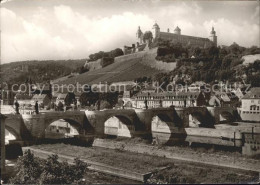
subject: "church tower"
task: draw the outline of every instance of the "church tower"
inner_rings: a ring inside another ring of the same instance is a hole
[[[217,38],[216,33],[214,29],[214,27],[212,27],[212,29],[210,33],[210,38],[208,38],[212,41],[215,46],[217,46]]]
[[[143,42],[143,33],[140,28],[140,27],[139,25],[136,35],[137,39],[140,44],[144,43]]]
[[[153,35],[154,39],[158,38],[160,33],[160,28],[158,24],[156,22],[153,26]]]
[[[174,30],[174,34],[181,35],[181,29],[177,26]]]

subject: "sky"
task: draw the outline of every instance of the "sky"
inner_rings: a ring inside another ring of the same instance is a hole
[[[249,47],[253,45],[260,46],[259,15],[259,11],[260,1],[198,1],[148,0],[77,0],[3,0],[1,4],[1,64],[17,61],[32,60],[41,60],[78,59],[87,58],[92,53],[103,51],[109,51],[116,48],[123,48],[124,45],[130,45],[137,41],[136,34],[139,25],[142,31],[152,31],[152,27],[155,22],[160,26],[161,31],[165,31],[169,28],[171,33],[176,26],[180,26],[182,34],[203,37],[209,37],[212,25],[214,26],[218,39],[218,45],[230,45],[235,42],[242,46]]]

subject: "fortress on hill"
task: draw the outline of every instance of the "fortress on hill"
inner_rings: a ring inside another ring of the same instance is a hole
[[[213,26],[210,33],[209,38],[198,37],[186,35],[181,35],[181,29],[177,26],[172,34],[169,29],[168,27],[167,32],[162,32],[159,26],[156,22],[153,26],[153,30],[152,32],[153,36],[152,40],[144,40],[143,38],[144,34],[141,30],[140,25],[138,28],[136,35],[137,39],[137,43],[136,44],[132,44],[132,46],[124,46],[124,52],[125,54],[129,54],[144,50],[149,49],[149,45],[156,40],[160,39],[165,40],[169,40],[175,43],[180,43],[184,46],[192,46],[196,47],[205,48],[209,47],[213,45],[217,46],[217,38],[216,33]]]

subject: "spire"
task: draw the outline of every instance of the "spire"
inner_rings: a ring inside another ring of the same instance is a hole
[[[174,33],[180,35],[181,34],[181,30],[178,26],[174,29]]]
[[[155,25],[154,23],[153,28],[159,28],[159,26],[155,21]]]
[[[212,25],[212,29],[210,33],[212,34],[216,34],[216,33],[213,26]]]
[[[181,29],[177,26],[174,31],[181,31]]]

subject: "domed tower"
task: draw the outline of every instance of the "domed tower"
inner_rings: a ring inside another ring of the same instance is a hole
[[[177,26],[174,30],[174,34],[181,35],[181,29]]]
[[[213,42],[214,45],[217,46],[217,38],[216,33],[214,29],[214,27],[212,27],[212,30],[211,30],[209,39]]]
[[[154,28],[153,33],[154,39],[158,38],[160,33],[160,28],[158,24],[156,22],[153,26],[153,30]]]
[[[140,44],[142,44],[143,40],[143,33],[140,28],[140,27],[139,25],[136,35],[137,39]]]

